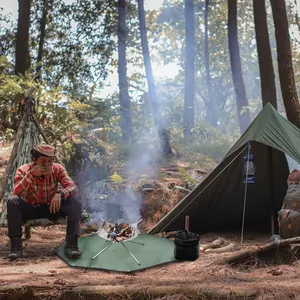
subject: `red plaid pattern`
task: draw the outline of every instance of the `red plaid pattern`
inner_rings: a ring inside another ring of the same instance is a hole
[[[26,164],[18,168],[14,181],[14,186],[13,195],[18,195],[29,204],[33,205],[52,202],[51,201],[57,192],[60,184],[62,187],[61,191],[63,192],[63,198],[66,198],[72,194],[77,192],[77,186],[70,177],[67,172],[65,168],[60,164],[54,163],[52,167],[52,174],[49,176],[47,176],[43,179],[39,177],[35,177],[31,175],[30,170],[35,166],[34,162],[29,164]]]

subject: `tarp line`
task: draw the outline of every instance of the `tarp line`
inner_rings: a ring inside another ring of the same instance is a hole
[[[180,215],[183,210],[187,208],[190,204],[194,202],[198,196],[206,190],[211,184],[212,183],[232,164],[233,160],[234,161],[239,157],[248,146],[248,144],[229,162],[209,183],[189,202],[189,203],[179,212],[172,218],[170,222],[169,222],[159,231],[161,232],[167,227]],[[161,223],[165,218],[167,215],[160,221]],[[149,232],[150,232],[153,230],[151,229]],[[180,203],[177,205],[180,205],[181,201]],[[172,208],[175,209],[176,207]],[[160,223],[156,224],[159,225],[159,224]]]

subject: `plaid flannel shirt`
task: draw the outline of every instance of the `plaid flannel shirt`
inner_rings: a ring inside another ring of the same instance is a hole
[[[16,175],[14,180],[14,184],[13,195],[19,195],[23,200],[32,205],[36,205],[51,202],[55,194],[60,190],[64,199],[65,199],[72,194],[77,192],[77,186],[73,181],[68,174],[66,170],[61,164],[53,163],[52,169],[52,173],[50,176],[46,176],[43,180],[41,177],[36,177],[31,174],[30,171],[35,165],[35,163],[30,163],[22,166],[17,170]],[[59,189],[59,183],[63,187]]]

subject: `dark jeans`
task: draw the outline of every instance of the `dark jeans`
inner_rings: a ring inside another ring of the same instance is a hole
[[[7,206],[8,236],[11,238],[14,237],[22,237],[22,224],[30,219],[47,218],[54,220],[60,217],[67,217],[67,235],[80,235],[80,226],[79,222],[81,217],[82,207],[80,203],[73,197],[71,196],[66,199],[61,201],[61,207],[58,213],[50,213],[49,206],[48,204],[43,204],[39,206],[33,206],[29,204],[23,200],[18,196],[15,195],[8,199]]]

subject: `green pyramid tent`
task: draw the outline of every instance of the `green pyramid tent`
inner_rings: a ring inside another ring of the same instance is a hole
[[[271,104],[267,104],[236,143],[227,154],[223,160],[206,179],[202,182],[179,203],[148,232],[153,234],[164,231],[170,231],[183,229],[186,215],[190,216],[190,230],[196,232],[204,232],[212,230],[231,228],[238,229],[242,227],[243,215],[246,229],[253,225],[260,228],[265,224],[271,225],[271,220],[277,220],[277,212],[281,207],[287,188],[287,180],[289,169],[286,155],[300,164],[300,130],[277,112]],[[247,145],[250,140],[255,159],[256,175],[256,183],[247,185],[247,191],[245,199],[245,187],[243,175],[243,157],[247,152]]]

